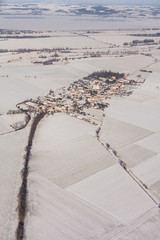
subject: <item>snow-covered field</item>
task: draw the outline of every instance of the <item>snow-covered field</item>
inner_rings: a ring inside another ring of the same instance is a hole
[[[0,116],[0,135],[3,134],[13,131],[13,128],[8,124],[4,118]]]
[[[67,188],[68,191],[72,193],[90,203],[94,205],[103,211],[109,213],[114,216],[115,216],[123,222],[128,223],[134,220],[155,206],[154,202],[150,199],[134,181],[118,164],[110,167],[82,181]]]
[[[27,219],[27,239],[31,239],[31,235],[35,239],[49,238],[50,239],[97,239],[105,233],[109,234],[122,223],[115,217],[102,211],[98,208],[89,204],[86,202],[65,190],[65,188],[82,180],[116,163],[112,157],[96,139],[95,136],[95,127],[89,124],[65,115],[57,114],[43,120],[39,126],[35,138],[35,142],[32,154],[29,179],[29,204],[30,210]],[[44,231],[37,231],[43,225],[45,226]]]
[[[35,152],[39,152],[45,150],[49,150],[56,146],[56,145],[65,143],[66,142],[73,140],[87,134],[90,134],[95,135],[95,131],[97,127],[83,121],[79,120],[76,119],[64,114],[55,114],[54,116],[50,116],[46,118],[47,119],[41,121],[39,129],[36,134],[35,137],[35,143],[33,147],[33,153]]]
[[[113,117],[110,117],[109,113],[109,109],[108,108],[107,115],[107,116],[104,122],[104,125],[102,131],[101,137],[109,143],[113,148],[118,150],[131,144],[138,140],[142,139],[145,137],[150,136],[153,132],[139,127],[135,125],[131,124],[127,122],[122,121]],[[121,112],[125,114],[125,111],[121,110],[123,111]],[[126,132],[125,133],[125,134],[122,133]]]
[[[125,29],[120,31],[103,31],[95,34],[93,33],[89,34],[89,36],[90,36],[97,40],[97,41],[101,41],[105,43],[120,45],[123,45],[124,42],[132,42],[133,40],[137,40],[137,36],[132,36],[128,35],[131,34],[135,34],[135,30],[130,30],[129,34],[126,33]],[[143,32],[138,30],[137,29],[136,34],[140,34]],[[139,39],[144,40],[146,39],[146,37],[142,37]],[[156,40],[158,38],[154,37],[152,39]],[[147,33],[148,32],[144,30],[143,33]],[[154,31],[153,32],[154,34]]]
[[[19,188],[21,184],[21,178],[20,173],[23,166],[24,158],[23,160],[24,153],[24,149],[27,143],[28,136],[29,132],[29,126],[19,132],[11,133],[1,136],[0,137],[0,239],[5,240],[13,240],[15,237],[15,231],[17,226],[18,218],[16,209],[18,205],[17,196],[19,192]]]
[[[62,144],[59,144],[49,150],[44,150],[39,152],[35,152],[33,155],[31,166],[32,171],[37,172],[44,176],[52,182],[62,187],[66,187],[87,177],[98,171],[107,167],[115,163],[112,158],[103,148],[99,142],[93,136],[87,135],[83,135],[85,136],[75,138]]]
[[[106,118],[102,130],[101,138],[107,142],[111,144],[112,147],[118,150],[118,154],[121,159],[126,162],[129,167],[133,172],[143,183],[147,185],[148,189],[154,194],[155,194],[156,198],[160,199],[160,190],[159,186],[160,180],[159,176],[160,166],[160,110],[160,74],[157,72],[150,74],[145,83],[127,99],[120,101],[113,100],[110,108],[106,110]]]
[[[19,40],[15,39],[11,39],[7,41],[1,41],[1,48],[7,49],[11,50],[9,49],[16,50],[14,49],[24,48],[28,49],[31,48],[40,49],[45,47],[46,48],[66,48],[64,47],[73,48],[89,48],[93,47],[95,48],[104,47],[107,45],[104,43],[100,42],[93,40],[95,39],[84,37],[86,36],[79,36],[76,34],[70,34],[70,36],[66,36],[66,34],[62,35],[62,34],[57,36],[57,32],[54,37],[54,34],[53,37],[49,38],[39,39],[21,39]]]
[[[82,121],[72,118],[66,115],[57,114],[47,118],[42,121],[39,126],[39,130],[35,137],[35,142],[32,153],[33,153],[31,167],[32,171],[40,174],[44,176],[52,182],[64,187],[68,186],[110,165],[115,164],[111,157],[97,141],[95,137],[95,131],[97,127],[91,125]]]
[[[78,198],[72,194],[64,190],[52,183],[41,175],[31,173],[29,179],[29,187],[30,191],[29,198],[29,211],[28,216],[26,222],[26,231],[27,239],[32,239],[36,240],[43,239],[57,240],[61,239],[66,240],[79,240],[98,239],[106,233],[108,237],[115,229],[119,229],[121,224],[117,219],[110,215],[104,212],[92,205]]]

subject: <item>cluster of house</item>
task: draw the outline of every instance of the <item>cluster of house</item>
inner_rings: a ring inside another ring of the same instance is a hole
[[[108,105],[108,100],[114,95],[120,95],[122,96],[131,94],[131,86],[129,85],[135,84],[135,80],[127,80],[123,78],[117,80],[115,76],[112,76],[110,79],[106,78],[99,77],[99,79],[92,78],[92,79],[88,78],[84,78],[74,82],[68,88],[64,87],[54,92],[54,91],[50,90],[49,94],[44,97],[38,97],[36,100],[30,99],[18,104],[17,105],[18,109],[22,111],[37,113],[46,112],[47,114],[62,113],[70,114],[69,115],[86,121],[92,124],[97,125],[96,121],[93,121],[89,115],[84,111],[89,108],[104,110]]]

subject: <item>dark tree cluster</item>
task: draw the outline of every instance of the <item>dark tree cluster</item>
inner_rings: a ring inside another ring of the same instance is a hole
[[[123,73],[114,72],[110,71],[97,71],[99,72],[95,72],[89,75],[88,74],[88,78],[87,76],[86,79],[90,79],[94,78],[95,79],[104,78],[109,79],[113,77],[115,77],[116,81],[117,80],[121,78],[124,78],[125,74]]]
[[[55,62],[58,62],[60,60],[56,58],[52,58],[54,59],[50,59],[45,61],[36,61],[32,63],[37,64],[49,65],[52,65],[54,61]]]
[[[152,39],[146,39],[142,41],[138,40],[133,40],[132,43],[134,45],[141,44],[145,43],[143,44],[147,44],[154,43],[154,40]]]
[[[0,53],[5,53],[9,52],[18,53],[24,53],[39,52],[43,52],[52,53],[56,53],[57,51],[60,52],[67,50],[67,51],[69,50],[73,50],[75,49],[67,48],[49,48],[35,49],[31,49],[22,48],[13,50],[4,49],[0,49]]]
[[[148,34],[145,33],[137,34],[129,34],[129,36],[133,36],[142,37],[160,37],[160,32],[156,33]]]
[[[142,40],[134,40],[130,43],[128,42],[124,42],[123,45],[125,46],[130,45],[131,46],[135,46],[141,44],[155,44],[155,43],[154,39],[146,39]]]

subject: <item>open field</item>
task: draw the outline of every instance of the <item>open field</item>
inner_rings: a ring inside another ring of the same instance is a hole
[[[9,124],[5,121],[6,120],[2,118],[4,117],[0,117],[0,134],[4,134],[9,132],[13,130],[11,126],[9,126]]]
[[[30,209],[27,220],[27,229],[26,231],[27,239],[33,238],[36,240],[46,238],[46,237],[52,240],[59,239],[69,240],[70,239],[76,239],[80,240],[85,239],[97,239],[106,233],[110,235],[115,228],[119,228],[121,224],[117,219],[91,205],[60,188],[38,174],[34,174],[30,174],[29,184],[30,194],[29,199],[30,205]]]
[[[159,106],[160,92],[159,93],[160,82],[159,80],[160,74],[156,72],[150,75],[140,89],[134,92],[127,100],[119,101],[113,100],[110,108],[106,110],[106,117],[102,131],[101,138],[105,141],[111,144],[112,147],[118,150],[118,156],[125,162],[135,175],[139,179],[143,182],[152,193],[155,194],[156,198],[160,199],[159,180],[159,173],[160,153],[159,148],[160,137],[159,130],[160,132],[159,123],[160,119],[159,110]]]
[[[97,127],[95,127],[89,124],[79,120],[77,120],[68,116],[64,114],[55,114],[54,116],[50,116],[48,117],[40,123],[40,129],[35,137],[35,143],[33,147],[33,153],[35,152],[39,152],[45,150],[49,150],[56,146],[56,145],[65,143],[66,142],[73,140],[87,134],[90,134],[95,135],[95,131]]]
[[[68,186],[85,178],[102,169],[106,168],[115,163],[115,162],[109,154],[103,148],[97,141],[94,137],[87,134],[81,137],[77,137],[69,141],[69,140],[64,143],[56,145],[56,146],[49,149],[42,149],[41,151],[33,153],[32,163],[31,165],[32,171],[37,172],[44,176],[52,182],[63,187]],[[70,131],[74,131],[71,128]]]
[[[16,209],[18,205],[17,198],[18,193],[21,180],[20,172],[23,166],[23,161],[24,149],[26,145],[28,132],[30,131],[28,127],[20,132],[12,133],[7,134],[3,136],[0,136],[0,183],[1,181],[0,188],[1,201],[0,208],[0,235],[1,239],[6,240],[10,240],[14,239],[15,235],[15,230],[17,226],[18,217]]]
[[[122,169],[119,165],[114,165],[78,183],[67,188],[68,191],[98,207],[98,208],[115,216],[123,222],[128,223],[134,220],[155,206],[152,200],[147,197],[145,193],[142,192],[140,188]]]

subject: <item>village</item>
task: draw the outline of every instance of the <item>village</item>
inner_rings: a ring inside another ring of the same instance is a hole
[[[94,125],[98,125],[98,123],[95,119],[93,120],[92,116],[88,113],[86,113],[86,109],[104,110],[109,105],[108,100],[113,96],[127,96],[131,94],[133,86],[138,83],[134,80],[127,80],[124,74],[115,73],[110,71],[102,71],[100,72],[96,72],[88,76],[78,80],[72,83],[68,88],[64,87],[56,91],[50,90],[46,96],[42,97],[37,97],[37,99],[29,99],[17,104],[18,112],[25,112],[28,114],[33,114],[34,116],[41,113],[45,113],[49,115],[56,113],[64,113],[76,118],[90,123]]]

